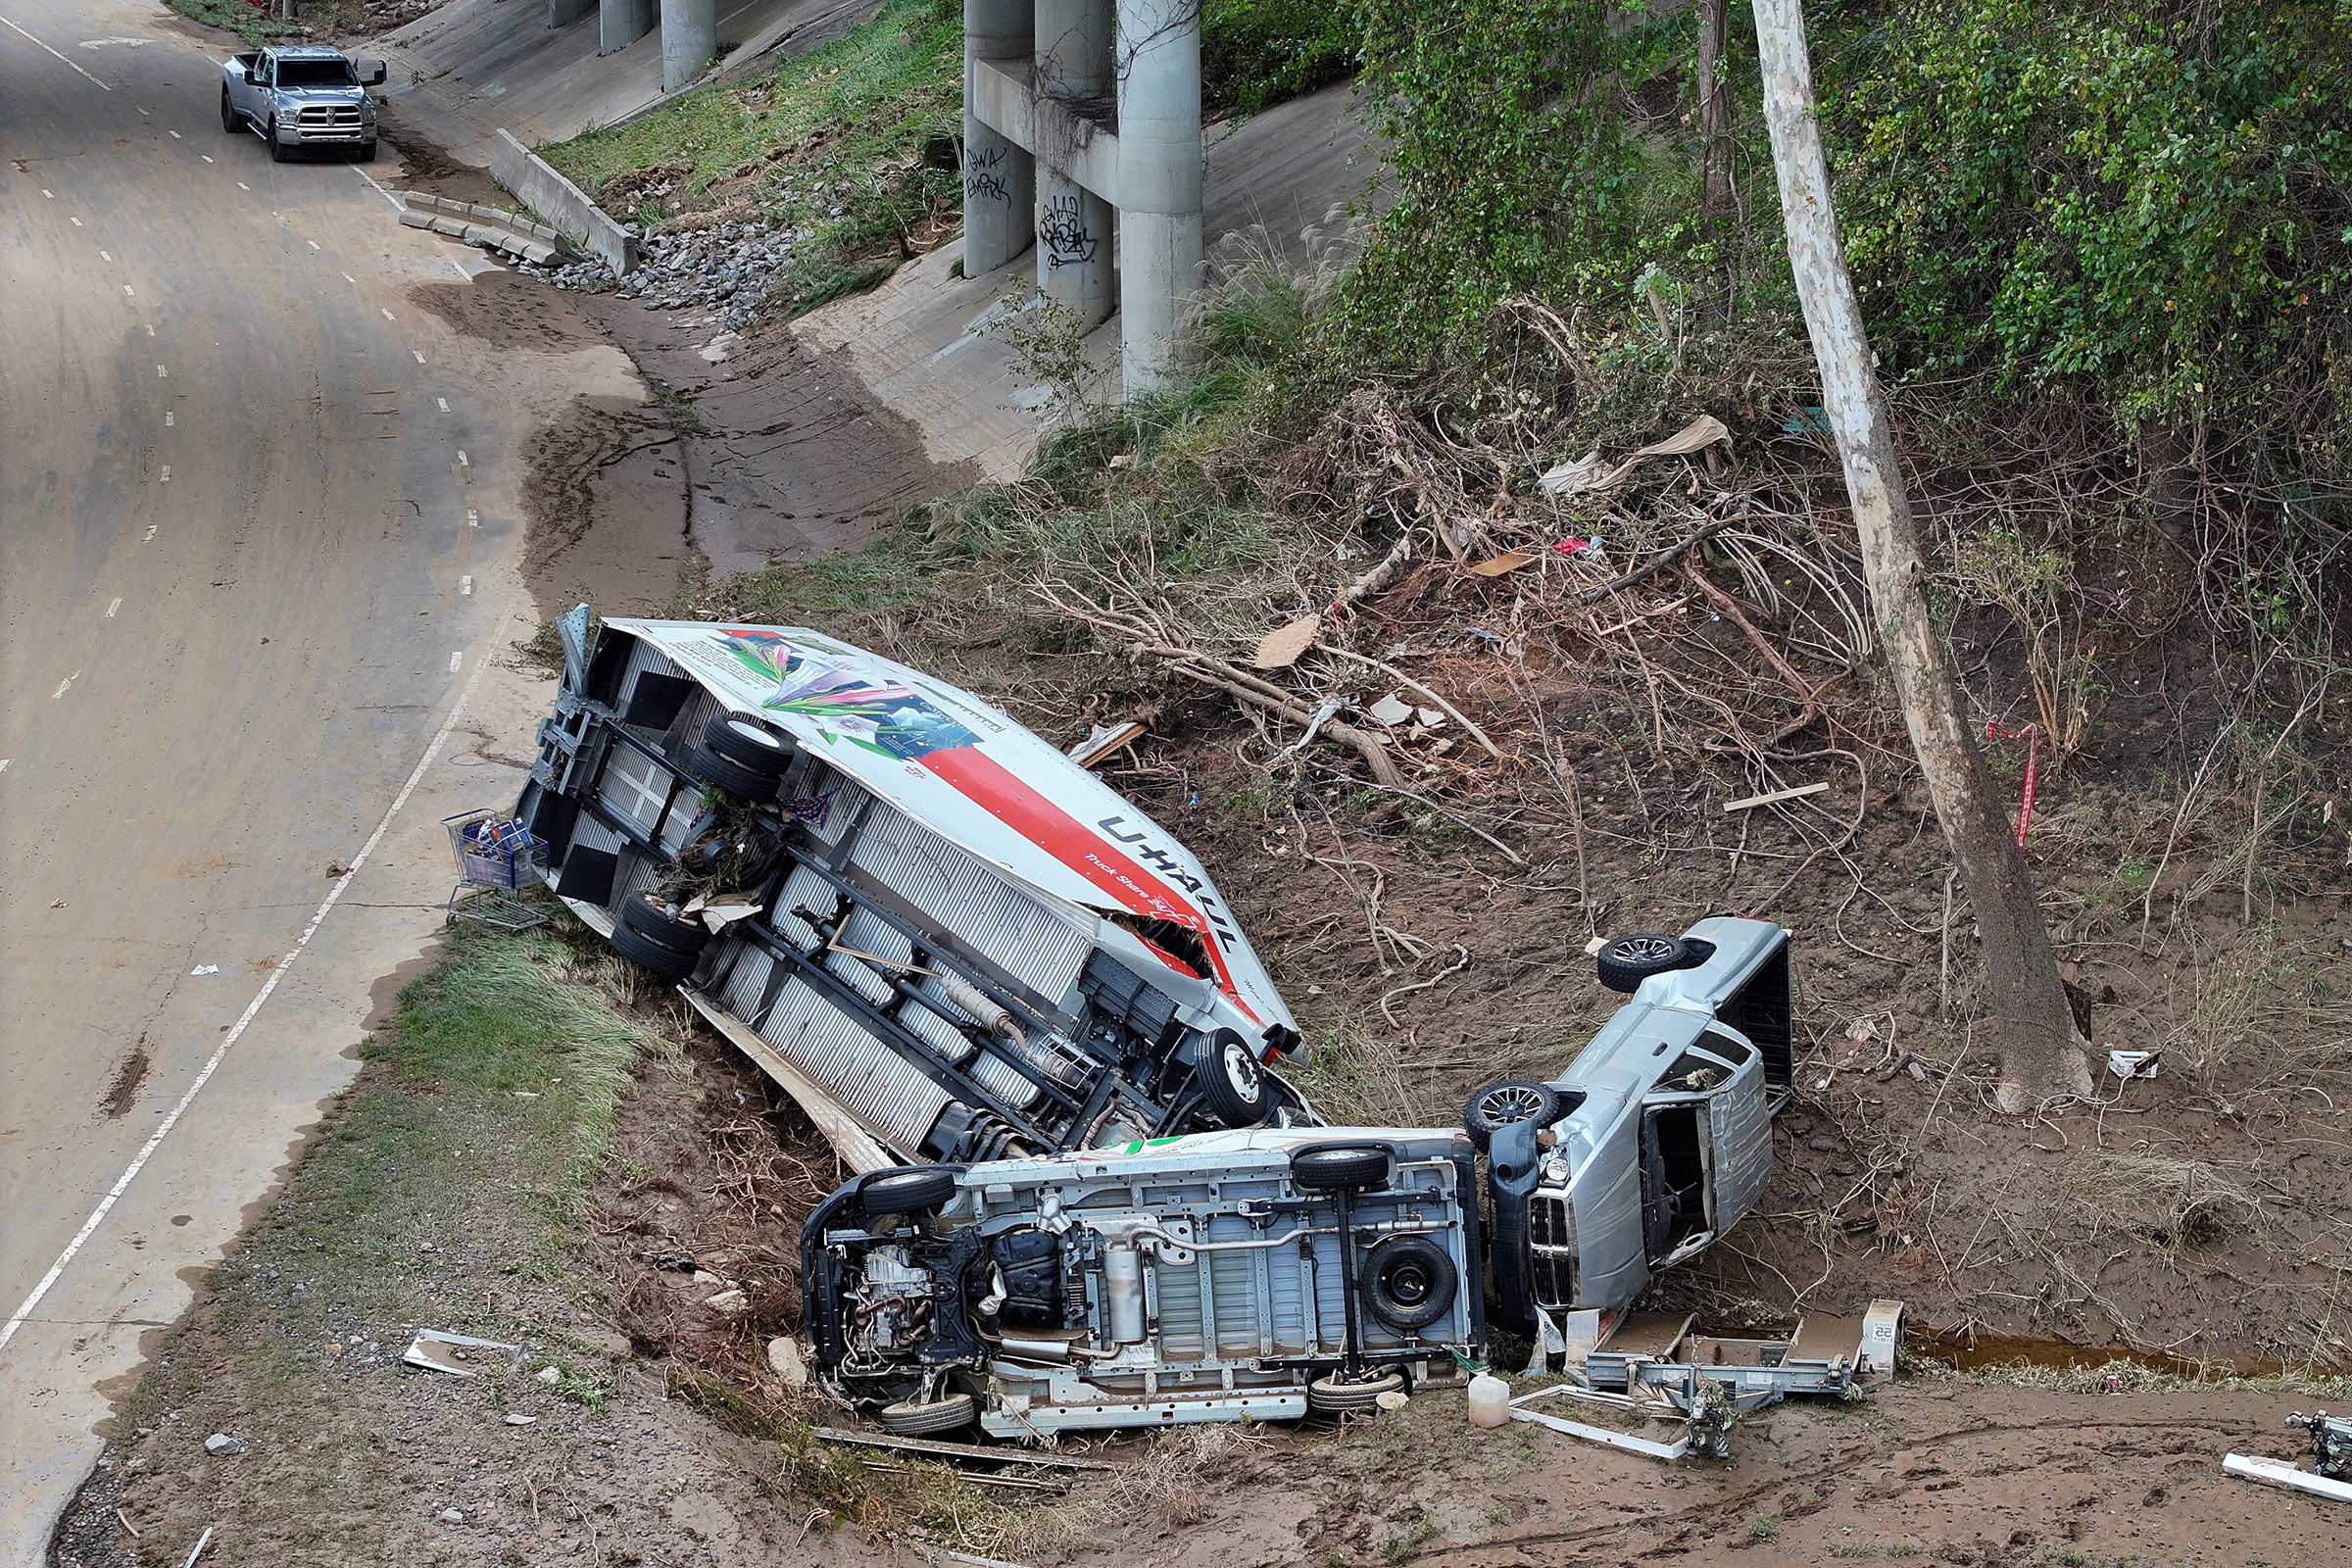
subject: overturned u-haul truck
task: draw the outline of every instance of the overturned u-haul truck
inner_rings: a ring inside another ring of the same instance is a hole
[[[590,621],[583,608],[563,618],[566,672],[515,812],[545,844],[555,892],[624,956],[665,978],[806,1105],[857,1165],[1023,1157],[1217,1128],[1314,1125],[1315,1114],[1271,1066],[1298,1042],[1294,1021],[1203,868],[1168,833],[1041,738],[968,693],[832,638],[798,628],[639,620]]]

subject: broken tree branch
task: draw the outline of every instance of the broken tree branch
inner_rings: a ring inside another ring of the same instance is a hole
[[[1366,664],[1381,671],[1428,700],[1455,721],[1469,736],[1497,760],[1509,760],[1481,728],[1467,717],[1452,704],[1434,690],[1382,661],[1326,643],[1313,644],[1318,651]]]

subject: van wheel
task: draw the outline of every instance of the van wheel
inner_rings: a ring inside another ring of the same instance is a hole
[[[1295,1186],[1307,1191],[1360,1190],[1386,1181],[1391,1160],[1387,1151],[1375,1146],[1353,1145],[1329,1145],[1298,1151],[1291,1160],[1291,1177]]]
[[[1411,1332],[1426,1328],[1446,1318],[1454,1304],[1460,1281],[1446,1250],[1427,1236],[1393,1236],[1373,1248],[1363,1262],[1359,1289],[1365,1305],[1372,1315],[1396,1330]]]
[[[1205,1044],[1195,1067],[1196,1084],[1210,1114],[1224,1128],[1239,1129],[1262,1125],[1272,1105],[1272,1083],[1248,1042],[1236,1031],[1220,1028]]]
[[[658,942],[625,923],[617,923],[612,932],[611,945],[618,956],[663,979],[682,980],[691,975],[700,962],[700,956],[680,953]]]
[[[1378,1399],[1382,1394],[1405,1392],[1405,1379],[1401,1373],[1388,1372],[1350,1378],[1341,1373],[1330,1374],[1312,1381],[1307,1390],[1307,1404],[1311,1413],[1329,1415],[1379,1411]]]
[[[1623,993],[1633,993],[1648,977],[1688,967],[1693,959],[1689,948],[1680,938],[1650,933],[1637,933],[1613,939],[1595,956],[1598,980],[1606,988]]]
[[[727,793],[759,805],[774,800],[779,792],[780,774],[754,769],[714,752],[699,742],[688,750],[685,766],[692,775]]]
[[[237,134],[244,129],[243,120],[235,111],[228,90],[224,86],[220,96],[220,113],[223,131],[228,134]]]
[[[1566,1105],[1559,1092],[1547,1085],[1528,1080],[1504,1080],[1487,1085],[1473,1094],[1464,1107],[1464,1125],[1474,1146],[1482,1152],[1487,1150],[1494,1132],[1505,1126],[1530,1120],[1545,1125],[1558,1120]]]
[[[710,940],[711,933],[698,917],[691,915],[669,916],[666,902],[656,902],[658,897],[640,893],[622,899],[619,908],[619,924],[660,945],[685,956],[699,955]]]
[[[976,1418],[977,1402],[971,1394],[956,1394],[940,1399],[929,1401],[904,1400],[884,1407],[879,1413],[879,1420],[887,1432],[899,1436],[921,1436],[956,1430],[968,1425]]]

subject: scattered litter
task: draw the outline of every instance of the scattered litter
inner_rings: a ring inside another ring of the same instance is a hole
[[[1539,478],[1539,487],[1549,495],[1564,496],[1613,488],[1649,457],[1688,456],[1710,446],[1731,441],[1730,430],[1712,416],[1701,416],[1671,437],[1637,450],[1613,467],[1603,465],[1596,450],[1579,461],[1553,467]]]
[[[1290,666],[1312,645],[1323,624],[1321,613],[1311,612],[1266,635],[1260,641],[1252,662],[1257,669],[1274,669]]]
[[[192,976],[199,976],[215,974],[219,972],[219,966],[215,964],[198,965],[190,971]]]
[[[67,901],[63,899],[59,899],[52,902],[50,908],[62,908],[67,907]]]
[[[1740,799],[1726,804],[1722,809],[1728,813],[1827,792],[1830,787],[1828,782],[1815,782]]]
[[[1781,427],[1785,432],[1797,435],[1833,433],[1833,426],[1824,409],[1819,405],[1801,407],[1787,419]]]
[[[1380,699],[1363,710],[1366,716],[1382,724],[1392,726],[1407,721],[1415,716],[1415,710],[1393,693]]]
[[[797,1340],[790,1337],[777,1337],[769,1341],[766,1349],[766,1359],[771,1370],[789,1386],[796,1388],[807,1387],[808,1373],[805,1356]]]
[[[533,1100],[540,1098],[539,1092],[514,1091],[512,1097],[520,1099]]]
[[[1533,563],[1539,559],[1536,553],[1525,550],[1513,550],[1473,564],[1470,569],[1473,573],[1490,577],[1497,576],[1516,570]]]
[[[680,1251],[658,1251],[640,1254],[641,1260],[658,1269],[679,1272],[697,1273],[702,1272],[699,1263],[691,1254]]]
[[[509,1413],[502,1417],[505,1425],[519,1427],[535,1424],[538,1418],[527,1414]]]
[[[204,1443],[205,1452],[215,1457],[222,1457],[239,1455],[247,1451],[249,1445],[244,1438],[217,1433],[208,1437]]]
[[[443,1522],[455,1524],[465,1522],[465,1515],[461,1510],[452,1507],[441,1510],[438,1517]]]
[[[707,1287],[725,1287],[728,1283],[724,1278],[697,1264],[693,1270],[693,1283]]]
[[[120,1526],[135,1540],[140,1538],[141,1534],[128,1520],[122,1508],[118,1507],[113,1511]]]
[[[748,1309],[749,1301],[747,1294],[742,1289],[730,1289],[706,1298],[703,1304],[716,1311],[729,1315],[738,1314]]]
[[[2111,1072],[2118,1078],[2127,1080],[2138,1078],[2153,1079],[2158,1076],[2160,1051],[2138,1051],[2111,1050],[2108,1054],[2108,1061]]]
[[[2245,1479],[2343,1501],[2352,1501],[2352,1483],[2301,1470],[2288,1461],[2265,1456],[2248,1456],[2232,1452],[2225,1456],[2223,1467],[2226,1472]],[[2319,1419],[2327,1420],[2323,1411]]]
[[[1596,537],[1570,536],[1554,542],[1552,547],[1555,552],[1571,559],[1581,560],[1596,564],[1602,564],[1604,559],[1601,541]]]
[[[1134,454],[1118,454],[1111,457],[1108,464],[1109,468],[1115,471],[1121,471],[1134,468],[1138,460]]]
[[[536,1381],[552,1387],[562,1384],[563,1374],[560,1368],[551,1364],[541,1369],[535,1376]]]
[[[514,1345],[430,1330],[420,1330],[401,1358],[408,1365],[468,1377],[478,1376],[482,1367],[468,1363],[476,1359],[466,1352],[477,1350],[512,1352],[516,1348]]]
[[[1858,1044],[1866,1042],[1876,1037],[1879,1031],[1873,1014],[1863,1014],[1849,1021],[1843,1032],[1846,1039]]]
[[[200,1536],[198,1541],[183,1564],[183,1568],[194,1568],[194,1565],[203,1554],[210,1544],[217,1528],[217,1524],[207,1526]]]
[[[1390,1390],[1376,1395],[1374,1401],[1377,1408],[1384,1412],[1392,1413],[1404,1408],[1409,1402],[1409,1396],[1401,1391]]]
[[[1088,767],[1147,735],[1148,727],[1144,722],[1131,720],[1122,723],[1094,725],[1086,738],[1070,748],[1066,755],[1081,767]]]
[[[758,903],[737,900],[708,905],[697,911],[704,924],[714,934],[729,924],[760,912],[764,906]]]
[[[1586,956],[1595,956],[1610,945],[1607,940],[1594,934],[1584,946],[1582,951]]]

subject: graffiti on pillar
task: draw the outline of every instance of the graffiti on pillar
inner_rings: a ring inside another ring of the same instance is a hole
[[[1042,210],[1039,224],[1039,243],[1047,267],[1051,270],[1093,262],[1097,253],[1099,240],[1086,225],[1080,198],[1072,193],[1053,196]]]
[[[967,149],[964,178],[966,201],[981,199],[999,202],[1009,202],[1010,194],[1001,171],[1005,159],[1005,149],[998,147],[983,149]]]

